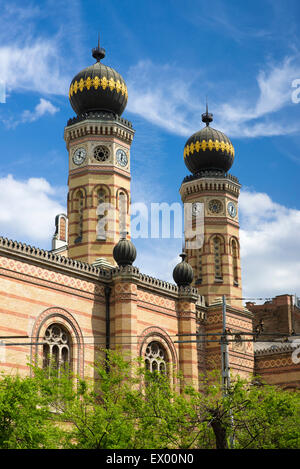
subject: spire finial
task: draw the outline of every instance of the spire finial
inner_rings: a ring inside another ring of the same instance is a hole
[[[100,34],[98,31],[98,43],[97,47],[92,49],[92,55],[97,61],[98,62],[105,57],[105,49],[101,48],[100,45]]]
[[[208,104],[207,95],[206,98],[206,112],[202,114],[202,122],[206,123],[206,126],[209,126],[209,123],[213,121],[213,114],[208,112]]]

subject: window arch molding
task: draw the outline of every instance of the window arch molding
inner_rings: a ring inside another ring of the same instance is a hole
[[[225,240],[223,235],[219,233],[215,233],[211,234],[208,240],[209,252],[211,254],[215,253],[214,252],[213,245],[214,243],[214,239],[217,238],[220,240],[221,254],[226,254],[226,245]]]
[[[97,208],[98,202],[98,196],[99,192],[103,191],[105,195],[106,201],[107,203],[111,203],[111,191],[109,187],[107,185],[103,184],[98,184],[93,188],[91,200],[91,208]]]
[[[230,251],[232,258],[232,268],[233,282],[234,286],[238,286],[239,282],[239,260],[240,256],[239,249],[239,245],[238,240],[234,237],[233,236],[230,240]]]
[[[78,198],[80,193],[80,191],[83,196],[83,207],[84,209],[87,208],[87,192],[85,187],[81,186],[80,186],[76,188],[71,192],[70,190],[70,198],[71,202],[72,210],[75,210],[77,206],[78,202]]]
[[[119,208],[120,198],[120,194],[124,194],[126,198],[126,203],[127,215],[129,212],[129,207],[130,203],[128,191],[125,188],[121,187],[117,189],[116,194],[116,205],[117,211]]]
[[[179,369],[179,364],[177,355],[175,347],[171,339],[167,333],[162,329],[158,327],[150,326],[149,328],[145,329],[139,338],[138,343],[138,352],[140,357],[145,358],[146,354],[146,350],[148,346],[152,342],[156,342],[160,344],[166,353],[166,362],[178,371]]]
[[[232,236],[231,238],[230,236],[229,244],[230,250],[230,254],[233,254],[233,248],[234,244],[235,244],[237,252],[237,258],[240,258],[240,246],[239,241],[236,237]]]
[[[34,324],[31,332],[33,345],[31,345],[30,362],[36,364],[41,365],[43,361],[43,345],[35,345],[38,344],[42,344],[46,331],[50,326],[55,324],[59,325],[69,333],[72,350],[71,355],[72,359],[71,366],[72,371],[84,378],[84,355],[83,338],[81,330],[75,318],[65,309],[56,307],[50,307],[45,310],[39,315]]]

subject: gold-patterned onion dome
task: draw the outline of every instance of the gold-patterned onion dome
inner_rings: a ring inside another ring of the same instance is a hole
[[[187,167],[194,175],[202,171],[213,170],[227,172],[232,166],[234,159],[234,148],[229,138],[222,132],[210,127],[209,123],[213,120],[213,115],[206,110],[206,113],[202,114],[202,121],[206,123],[206,126],[191,136],[187,141],[184,148],[184,160]]]
[[[76,114],[79,115],[90,112],[101,111],[113,112],[121,116],[126,106],[128,97],[126,83],[120,74],[113,69],[101,63],[100,60],[105,57],[105,50],[99,46],[91,51],[93,56],[97,62],[81,71],[74,77],[70,85],[69,93],[69,97],[71,105]]]

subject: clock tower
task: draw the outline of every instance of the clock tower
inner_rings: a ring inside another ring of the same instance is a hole
[[[97,62],[86,68],[77,74],[73,79],[70,86],[69,95],[70,103],[77,116],[68,121],[64,134],[67,149],[69,154],[68,203],[68,219],[69,223],[68,246],[68,256],[84,262],[93,263],[101,259],[111,264],[115,263],[113,257],[113,249],[123,233],[130,233],[130,149],[134,134],[132,124],[121,116],[127,104],[127,87],[121,75],[113,69],[105,65],[101,61],[105,56],[105,50],[98,45],[91,53]]]
[[[238,308],[242,307],[241,296],[242,298],[239,233],[238,208],[238,199],[241,187],[236,177],[227,173],[234,161],[234,148],[228,137],[221,132],[210,127],[213,117],[207,110],[202,116],[202,121],[207,125],[189,138],[184,149],[184,158],[186,166],[193,173],[184,179],[180,189],[181,196],[183,203],[190,203],[192,208],[192,225],[195,229],[186,241],[187,260],[193,268],[194,274],[194,284],[200,295],[204,296],[207,305],[214,303],[216,299],[226,295],[227,303]],[[195,240],[197,234],[196,221],[198,215],[202,214],[202,236],[199,243],[189,248],[189,242]]]

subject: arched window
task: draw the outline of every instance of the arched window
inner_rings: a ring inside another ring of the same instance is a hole
[[[238,249],[236,239],[235,241],[233,238],[231,248],[232,246],[232,257],[233,275],[233,282],[236,287],[238,284]]]
[[[214,261],[215,279],[218,280],[222,280],[222,265],[221,246],[221,241],[219,237],[215,236],[213,239],[213,245]]]
[[[96,211],[97,219],[96,235],[96,239],[100,241],[105,241],[106,239],[107,224],[105,222],[105,217],[107,214],[107,210],[105,210],[106,196],[106,192],[102,189],[98,191],[97,196],[97,207]]]
[[[119,194],[119,231],[120,235],[126,233],[127,231],[126,223],[127,207],[127,199],[126,195],[122,190]]]
[[[156,372],[167,373],[167,354],[160,342],[152,341],[154,342],[149,343],[146,349],[145,356],[145,361],[146,369],[151,372],[158,371]]]
[[[77,192],[76,197],[76,231],[77,237],[74,242],[80,242],[82,241],[83,231],[83,216],[84,200],[84,196],[82,191],[81,190]]]
[[[47,329],[45,333],[44,339],[43,352],[43,369],[49,369],[49,372],[55,370],[58,374],[60,370],[65,370],[69,368],[71,363],[71,342],[70,335],[66,329],[59,324],[51,324]]]

